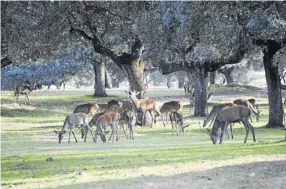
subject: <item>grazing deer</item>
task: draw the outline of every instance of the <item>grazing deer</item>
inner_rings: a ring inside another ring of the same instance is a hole
[[[171,101],[164,103],[162,107],[160,108],[160,112],[163,116],[165,118],[166,124],[170,113],[172,112],[176,112],[181,111],[182,107],[181,103],[179,102],[181,101]]]
[[[253,99],[243,100],[245,99],[237,99],[233,101],[234,104],[241,105],[248,107],[251,111],[256,117],[256,121],[259,122],[259,119],[261,115],[257,105],[255,104],[255,100]],[[252,120],[250,117],[251,121],[252,123]]]
[[[249,132],[250,129],[253,135],[253,141],[256,142],[254,129],[253,125],[251,125],[249,121],[251,113],[250,109],[246,107],[241,105],[236,105],[238,106],[234,106],[221,110],[218,114],[216,118],[211,132],[208,132],[201,129],[201,131],[210,135],[213,144],[216,144],[218,135],[218,131],[219,127],[221,129],[220,140],[220,144],[222,143],[223,137],[224,134],[228,124],[239,122],[242,122],[246,130],[246,134],[244,142],[246,144]]]
[[[180,132],[184,133],[184,129],[190,125],[185,125],[184,127],[183,122],[183,114],[175,111],[174,111],[169,114],[169,115],[172,126],[172,136],[173,134],[174,128],[176,128],[177,134],[178,136],[179,132]]]
[[[131,92],[124,91],[127,93],[128,93],[133,103],[136,108],[137,111],[143,110],[142,123],[144,119],[145,121],[146,112],[148,111],[150,114],[152,118],[151,127],[151,129],[154,121],[154,117],[152,112],[154,111],[161,117],[162,117],[164,127],[165,125],[164,120],[162,115],[158,109],[157,105],[157,101],[153,99],[139,99],[135,96],[141,92]]]
[[[110,107],[109,111],[119,113],[121,118],[120,119],[120,124],[123,129],[125,135],[128,140],[128,137],[126,132],[128,129],[129,131],[129,139],[134,139],[134,136],[132,123],[134,115],[133,111],[132,111],[128,109],[124,110],[123,107],[120,107],[116,105],[114,105]],[[124,126],[124,122],[126,125],[126,130],[125,130]]]
[[[97,104],[95,103],[86,103],[88,104],[83,104],[76,107],[73,113],[81,113],[79,112],[84,113],[94,115],[97,111],[99,108]]]
[[[96,126],[97,126],[95,133],[95,143],[97,139],[97,135],[100,135],[103,142],[106,142],[106,138],[105,134],[106,132],[106,128],[107,126],[111,126],[112,133],[109,139],[110,141],[112,137],[112,142],[114,141],[114,137],[116,134],[116,141],[118,141],[119,137],[118,132],[117,123],[120,119],[120,114],[113,112],[107,112],[100,116],[99,116],[96,122]]]
[[[121,102],[117,100],[112,99],[114,100],[111,100],[107,103],[108,107],[109,108],[114,105],[121,107],[122,107],[122,102]]]
[[[59,143],[61,144],[63,138],[63,134],[65,134],[67,129],[70,129],[68,143],[70,143],[70,139],[71,133],[72,133],[75,139],[76,144],[77,142],[77,140],[73,130],[75,128],[80,128],[85,127],[91,132],[92,138],[93,136],[92,132],[88,124],[88,119],[87,114],[83,113],[73,113],[69,115],[68,115],[65,120],[64,123],[62,130],[58,132],[59,131],[53,131],[57,134],[58,134]],[[86,141],[86,136],[84,141],[85,143]],[[95,141],[94,139],[93,137],[93,141]]]
[[[37,82],[33,84],[23,84],[17,85],[14,89],[14,101],[15,103],[15,98],[19,105],[21,105],[19,101],[19,96],[20,94],[24,94],[25,96],[25,105],[27,100],[29,105],[30,104],[29,95],[33,90],[40,89],[42,88],[42,85]]]

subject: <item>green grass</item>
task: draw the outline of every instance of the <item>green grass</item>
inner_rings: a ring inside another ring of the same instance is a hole
[[[117,142],[103,144],[99,138],[96,144],[92,143],[90,135],[86,144],[80,137],[79,129],[75,131],[79,142],[75,143],[72,137],[70,144],[66,143],[69,135],[65,134],[62,145],[57,143],[57,136],[52,130],[60,130],[66,115],[72,112],[74,108],[77,104],[93,101],[98,102],[107,101],[115,97],[96,99],[89,95],[70,95],[67,93],[60,95],[55,95],[51,94],[46,96],[33,95],[31,99],[33,105],[29,107],[14,105],[9,109],[10,105],[5,103],[12,99],[11,93],[2,93],[1,132],[1,166],[2,188],[13,186],[18,188],[39,187],[45,188],[62,186],[75,182],[86,182],[76,177],[76,173],[83,171],[92,176],[95,180],[101,178],[107,174],[110,178],[121,179],[120,173],[123,171],[129,171],[131,172],[140,168],[152,168],[179,164],[192,163],[198,163],[202,161],[218,161],[226,159],[235,159],[243,157],[279,154],[286,154],[286,151],[283,131],[275,129],[267,129],[263,127],[267,122],[268,110],[266,105],[259,106],[263,109],[263,115],[259,123],[254,122],[256,129],[256,134],[257,142],[253,144],[251,133],[249,136],[247,144],[243,143],[245,132],[244,128],[240,124],[236,124],[234,130],[234,140],[224,140],[223,145],[212,145],[208,136],[198,130],[198,120],[193,120],[187,121],[191,124],[186,133],[176,136],[171,135],[171,128],[169,124],[167,128],[157,123],[153,128],[135,128],[135,140],[128,140],[123,137]],[[261,97],[258,101],[262,104],[268,102],[266,98]],[[176,91],[173,98],[179,98],[181,94]],[[125,96],[122,90],[119,94],[121,99]],[[52,157],[55,161],[46,161],[47,157]],[[183,113],[189,115],[188,109],[184,108]],[[150,94],[155,94],[159,96],[159,92],[155,90]],[[118,94],[115,90],[111,95]],[[167,100],[163,98],[162,103]]]

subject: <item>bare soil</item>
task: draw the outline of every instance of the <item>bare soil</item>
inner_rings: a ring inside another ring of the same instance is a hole
[[[245,159],[240,159],[221,161],[205,161],[195,164],[183,164],[175,166],[165,166],[153,168],[149,170],[145,168],[134,170],[132,173],[128,172],[122,173],[122,180],[108,180],[97,182],[92,182],[65,186],[60,188],[104,188],[109,189],[132,188],[141,189],[150,188],[155,189],[159,188],[170,189],[177,189],[181,188],[192,189],[218,189],[225,188],[229,189],[236,188],[249,188],[253,189],[270,188],[281,189],[286,187],[286,155],[273,155],[271,156],[257,156],[259,157],[252,156]],[[166,171],[177,173],[177,171],[182,173],[163,176]],[[136,177],[128,180],[123,177],[130,177],[130,174]]]

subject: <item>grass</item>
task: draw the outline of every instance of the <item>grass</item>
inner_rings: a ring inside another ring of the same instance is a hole
[[[123,137],[117,142],[103,144],[100,140],[95,144],[91,142],[91,136],[85,144],[81,138],[79,130],[75,130],[79,141],[75,143],[72,137],[71,144],[67,143],[68,135],[64,136],[63,144],[57,144],[57,136],[52,130],[60,130],[66,115],[72,112],[76,105],[90,101],[101,102],[107,101],[115,97],[96,99],[89,95],[71,94],[67,91],[62,94],[49,94],[44,96],[39,94],[31,95],[32,106],[19,106],[15,104],[10,104],[12,97],[10,92],[3,92],[2,96],[1,129],[1,166],[2,188],[8,188],[12,186],[18,188],[52,188],[68,185],[89,182],[88,178],[94,181],[117,179],[124,179],[123,174],[135,172],[143,168],[143,173],[148,174],[152,169],[164,166],[175,166],[179,164],[198,163],[205,161],[214,161],[262,156],[286,154],[284,138],[284,132],[276,129],[267,129],[263,127],[267,122],[268,110],[266,97],[257,98],[264,113],[259,123],[255,123],[257,143],[253,143],[251,134],[246,144],[243,143],[245,132],[241,125],[237,124],[234,129],[235,140],[225,140],[223,145],[212,145],[208,136],[200,132],[198,128],[198,120],[189,120],[190,126],[185,134],[177,136],[171,135],[171,128],[156,124],[154,128],[135,128],[135,140],[128,140]],[[183,91],[173,90],[172,94],[176,99],[183,98]],[[120,99],[125,97],[123,91],[108,91],[112,95],[118,94]],[[158,99],[163,91],[150,91],[150,96],[154,95]],[[183,114],[188,115],[188,109],[184,107]],[[79,175],[83,172],[88,173],[86,178]],[[46,161],[48,157],[53,157],[53,161]],[[166,97],[159,102],[167,101]],[[126,178],[136,177],[134,175]],[[235,98],[230,95],[230,99]]]

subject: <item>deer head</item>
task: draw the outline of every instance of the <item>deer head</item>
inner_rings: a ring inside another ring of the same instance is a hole
[[[55,133],[58,134],[59,143],[61,144],[63,138],[63,134],[67,133],[66,132],[65,130],[61,131],[56,131],[54,130]]]

